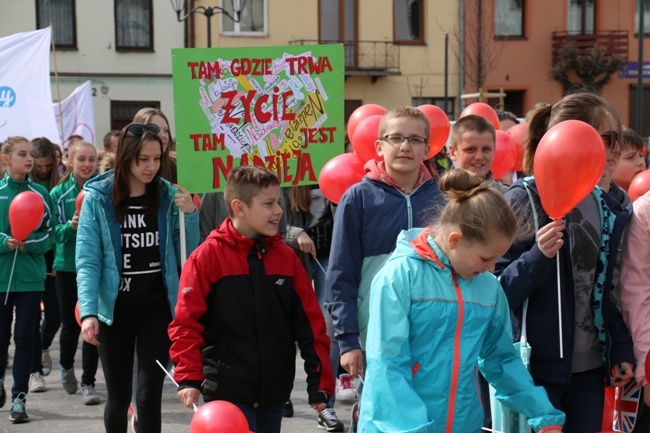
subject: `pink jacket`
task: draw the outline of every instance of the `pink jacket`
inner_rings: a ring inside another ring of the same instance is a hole
[[[647,193],[633,202],[633,213],[624,239],[623,248],[622,265],[620,278],[622,315],[633,339],[635,356],[637,363],[635,374],[638,383],[647,384],[644,365],[646,357],[650,348],[650,193]]]

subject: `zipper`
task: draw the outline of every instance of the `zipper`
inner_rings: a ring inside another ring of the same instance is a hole
[[[460,368],[460,350],[462,326],[464,315],[464,307],[462,293],[457,279],[457,275],[454,269],[452,267],[452,279],[458,303],[458,309],[457,324],[454,339],[454,355],[452,368],[450,396],[447,417],[447,422],[446,433],[451,433],[453,430],[453,424],[455,408],[455,404],[458,385],[458,379]]]

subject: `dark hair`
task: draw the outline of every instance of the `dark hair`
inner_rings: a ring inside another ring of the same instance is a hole
[[[115,136],[119,138],[120,134],[120,131],[118,130],[112,130],[110,131],[104,135],[103,140],[103,145],[105,149],[108,144],[109,146],[112,137]]]
[[[224,199],[226,203],[228,212],[231,218],[235,215],[231,204],[233,200],[237,199],[250,206],[254,197],[259,194],[260,190],[273,186],[279,186],[280,182],[275,173],[267,168],[247,165],[243,165],[232,169],[227,180],[224,192]]]
[[[34,146],[34,159],[41,158],[51,158],[52,164],[52,168],[49,177],[49,185],[48,190],[52,189],[58,183],[59,179],[58,167],[54,165],[56,158],[57,146],[51,142],[47,137],[40,137],[32,139],[32,143]],[[36,166],[34,163],[34,168],[31,170],[33,175]]]
[[[454,169],[444,173],[439,182],[439,188],[447,196],[448,201],[440,215],[438,224],[440,228],[447,226],[458,226],[463,237],[467,242],[485,244],[490,236],[496,233],[501,234],[509,238],[513,238],[517,232],[517,219],[502,194],[471,172],[461,169]]]
[[[138,158],[144,143],[148,141],[156,141],[160,146],[162,155],[162,142],[159,136],[155,133],[147,129],[143,129],[141,135],[136,135],[129,131],[129,127],[135,123],[131,123],[123,128],[120,134],[118,148],[115,157],[115,164],[114,181],[111,196],[117,217],[119,222],[123,222],[127,214],[128,202],[130,195],[130,190],[131,162],[138,164]],[[150,183],[146,184],[144,202],[146,209],[145,213],[148,218],[156,218],[157,213],[160,202],[159,183],[160,174],[166,161],[161,154],[160,168]]]
[[[451,146],[456,146],[462,139],[463,134],[466,132],[475,132],[482,134],[487,132],[491,134],[493,141],[496,141],[496,134],[494,126],[489,121],[482,117],[477,115],[468,115],[461,118],[453,125],[451,135]]]
[[[540,141],[547,130],[551,127],[565,120],[580,120],[598,129],[609,115],[616,121],[617,132],[620,137],[621,125],[620,117],[615,107],[601,97],[592,93],[582,92],[568,95],[552,106],[548,104],[539,108],[533,113],[528,126],[527,136],[525,141],[524,172],[529,175],[533,174],[534,156]]]
[[[520,122],[516,115],[511,112],[507,111],[496,111],[499,121],[508,120],[510,120],[516,124],[520,124]]]
[[[644,145],[642,137],[633,129],[623,126],[622,131],[620,143],[621,151],[627,150],[629,149],[637,151],[641,151],[644,149]]]

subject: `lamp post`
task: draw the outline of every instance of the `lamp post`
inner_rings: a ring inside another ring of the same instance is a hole
[[[236,23],[240,23],[242,9],[245,5],[246,0],[230,0],[232,7],[232,11],[233,15],[223,8],[218,6],[207,6],[199,5],[186,12],[186,0],[171,0],[172,7],[176,13],[178,22],[186,21],[192,14],[199,13],[205,16],[207,20],[207,47],[211,48],[211,20],[212,16],[220,13],[227,17]]]

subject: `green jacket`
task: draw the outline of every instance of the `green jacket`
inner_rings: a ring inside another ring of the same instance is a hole
[[[54,241],[56,244],[53,269],[59,271],[72,272],[76,272],[75,259],[75,248],[77,231],[72,228],[71,224],[71,220],[76,210],[75,203],[80,190],[77,185],[77,181],[72,175],[64,182],[55,186],[49,193],[54,204],[52,211],[52,223],[54,230]]]
[[[43,291],[46,274],[46,266],[44,256],[51,246],[53,240],[53,236],[50,224],[51,220],[52,201],[46,189],[34,183],[28,178],[23,181],[15,181],[6,174],[0,181],[0,292],[6,292],[11,275],[11,283],[10,292],[24,292]],[[12,237],[9,216],[9,208],[14,197],[23,191],[32,191],[36,193],[44,200],[44,213],[40,226],[26,238],[24,250],[10,250],[7,245],[7,240]],[[15,267],[12,276],[12,266],[15,258]]]

